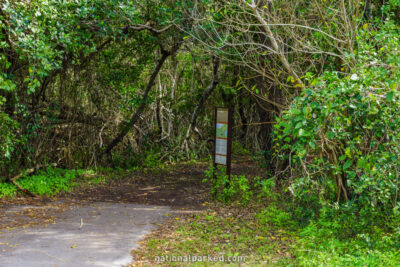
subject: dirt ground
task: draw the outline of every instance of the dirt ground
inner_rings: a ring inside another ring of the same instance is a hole
[[[204,163],[199,163],[195,164],[179,164],[166,169],[145,170],[135,171],[117,179],[110,179],[106,184],[88,185],[83,183],[71,192],[61,194],[55,197],[42,197],[34,198],[27,196],[20,196],[13,198],[6,198],[0,199],[0,230],[5,229],[23,228],[52,223],[56,220],[57,215],[74,205],[82,205],[93,202],[131,203],[167,206],[174,210],[182,210],[182,208],[196,210],[204,209],[203,203],[209,200],[208,185],[202,182],[204,178],[204,171],[208,168],[208,164]],[[234,163],[232,169],[232,174],[244,174],[252,176],[259,175],[260,170],[253,162],[242,160],[241,163]],[[23,209],[15,209],[16,206],[23,206]]]

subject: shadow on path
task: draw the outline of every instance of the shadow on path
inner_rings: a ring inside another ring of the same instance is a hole
[[[132,259],[129,253],[132,248],[137,248],[139,240],[153,229],[155,223],[161,222],[165,214],[169,211],[169,207],[116,203],[101,203],[92,203],[87,206],[75,206],[59,214],[57,222],[50,224],[46,227],[37,227],[24,229],[6,230],[0,237],[0,266],[26,267],[53,266],[102,266],[106,267],[119,266],[130,263]]]
[[[148,234],[171,213],[197,212],[202,208],[201,203],[208,197],[206,185],[201,182],[204,177],[204,170],[208,167],[204,164],[195,166],[187,165],[178,166],[172,170],[128,172],[126,177],[111,179],[105,184],[89,185],[82,181],[81,185],[72,192],[59,195],[55,198],[20,198],[5,200],[0,200],[0,266],[27,267],[46,266],[99,266],[112,267],[130,263],[132,259],[130,251],[137,248],[142,237]]]

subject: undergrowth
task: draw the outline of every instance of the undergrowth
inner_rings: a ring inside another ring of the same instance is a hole
[[[209,182],[212,202],[202,204],[207,208],[200,213],[185,216],[177,215],[170,215],[170,226],[149,237],[142,248],[133,252],[136,260],[145,264],[154,263],[157,256],[164,255],[170,258],[187,255],[194,255],[229,256],[246,256],[244,266],[400,266],[400,228],[396,227],[400,218],[387,218],[372,215],[370,221],[360,221],[361,217],[350,203],[339,205],[315,204],[319,199],[300,200],[292,197],[287,185],[282,181],[278,184],[274,178],[266,179],[257,177],[249,178],[244,175],[227,177],[222,169],[215,170],[211,167],[206,172],[205,182]],[[193,264],[197,266],[224,266],[227,262],[210,262],[204,261]],[[155,263],[167,266],[182,266],[183,262],[166,261],[164,256],[163,260]]]
[[[247,210],[233,204],[203,203],[209,208],[201,213],[184,216],[171,215],[172,229],[165,229],[155,236],[149,237],[146,241],[146,246],[132,253],[137,261],[145,266],[152,263],[164,266],[184,266],[188,264],[195,266],[225,266],[229,263],[236,264],[242,263],[246,266],[252,266],[257,263],[284,264],[290,262],[291,256],[289,244],[293,242],[293,235],[285,230],[276,228],[272,223],[266,222],[251,209]],[[166,255],[171,259],[181,256],[191,255],[208,256],[219,259],[216,261],[203,260],[194,262],[176,262],[167,260]]]
[[[82,170],[84,169],[72,170],[50,167],[46,169],[37,171],[34,175],[24,176],[16,181],[23,188],[37,195],[54,196],[61,192],[68,192],[78,186],[85,184],[90,186],[107,183],[110,179],[117,179],[123,177],[127,173],[131,172],[131,170],[124,170],[120,168],[99,168],[96,170],[92,169]],[[16,186],[4,180],[0,184],[0,198],[5,197],[13,197],[17,195],[18,191]]]
[[[17,180],[18,184],[23,188],[28,190],[33,193],[38,195],[42,195],[53,196],[57,194],[62,191],[67,192],[73,188],[78,184],[74,181],[85,171],[79,170],[67,170],[56,168],[48,168],[45,170],[36,172],[33,176],[25,176]],[[16,187],[10,183],[4,182],[0,184],[0,197],[15,196],[18,192]]]

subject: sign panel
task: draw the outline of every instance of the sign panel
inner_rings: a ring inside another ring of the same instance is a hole
[[[216,137],[218,138],[227,139],[228,137],[228,124],[220,123],[217,122],[216,125]]]
[[[223,122],[227,124],[229,119],[229,109],[227,108],[217,108],[217,116],[216,120],[218,124],[218,122]]]
[[[232,115],[232,108],[226,108],[218,107],[215,111],[215,138],[214,165],[218,164],[227,166],[227,171],[229,175],[230,172],[230,158],[231,148],[230,150],[231,145]]]
[[[227,158],[226,156],[216,155],[215,156],[215,162],[216,164],[227,165]]]
[[[227,146],[228,148],[227,140],[222,139],[218,139],[217,137],[216,142],[216,151],[215,151],[217,155],[221,155],[226,156],[227,154]]]

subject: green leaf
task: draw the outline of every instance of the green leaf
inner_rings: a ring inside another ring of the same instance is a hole
[[[392,102],[394,97],[394,92],[392,91],[386,94],[386,99],[388,102]]]
[[[345,170],[349,168],[352,164],[353,162],[351,160],[347,160],[343,166],[343,170]]]
[[[356,172],[352,171],[348,171],[346,172],[348,176],[348,178],[353,179],[356,177]],[[352,185],[351,184],[351,181],[350,180],[346,181],[348,182],[348,186]]]
[[[309,144],[309,145],[312,149],[316,149],[314,148],[316,147],[314,142],[310,141]]]
[[[331,139],[335,137],[335,134],[333,132],[329,132],[327,135],[327,137]]]

